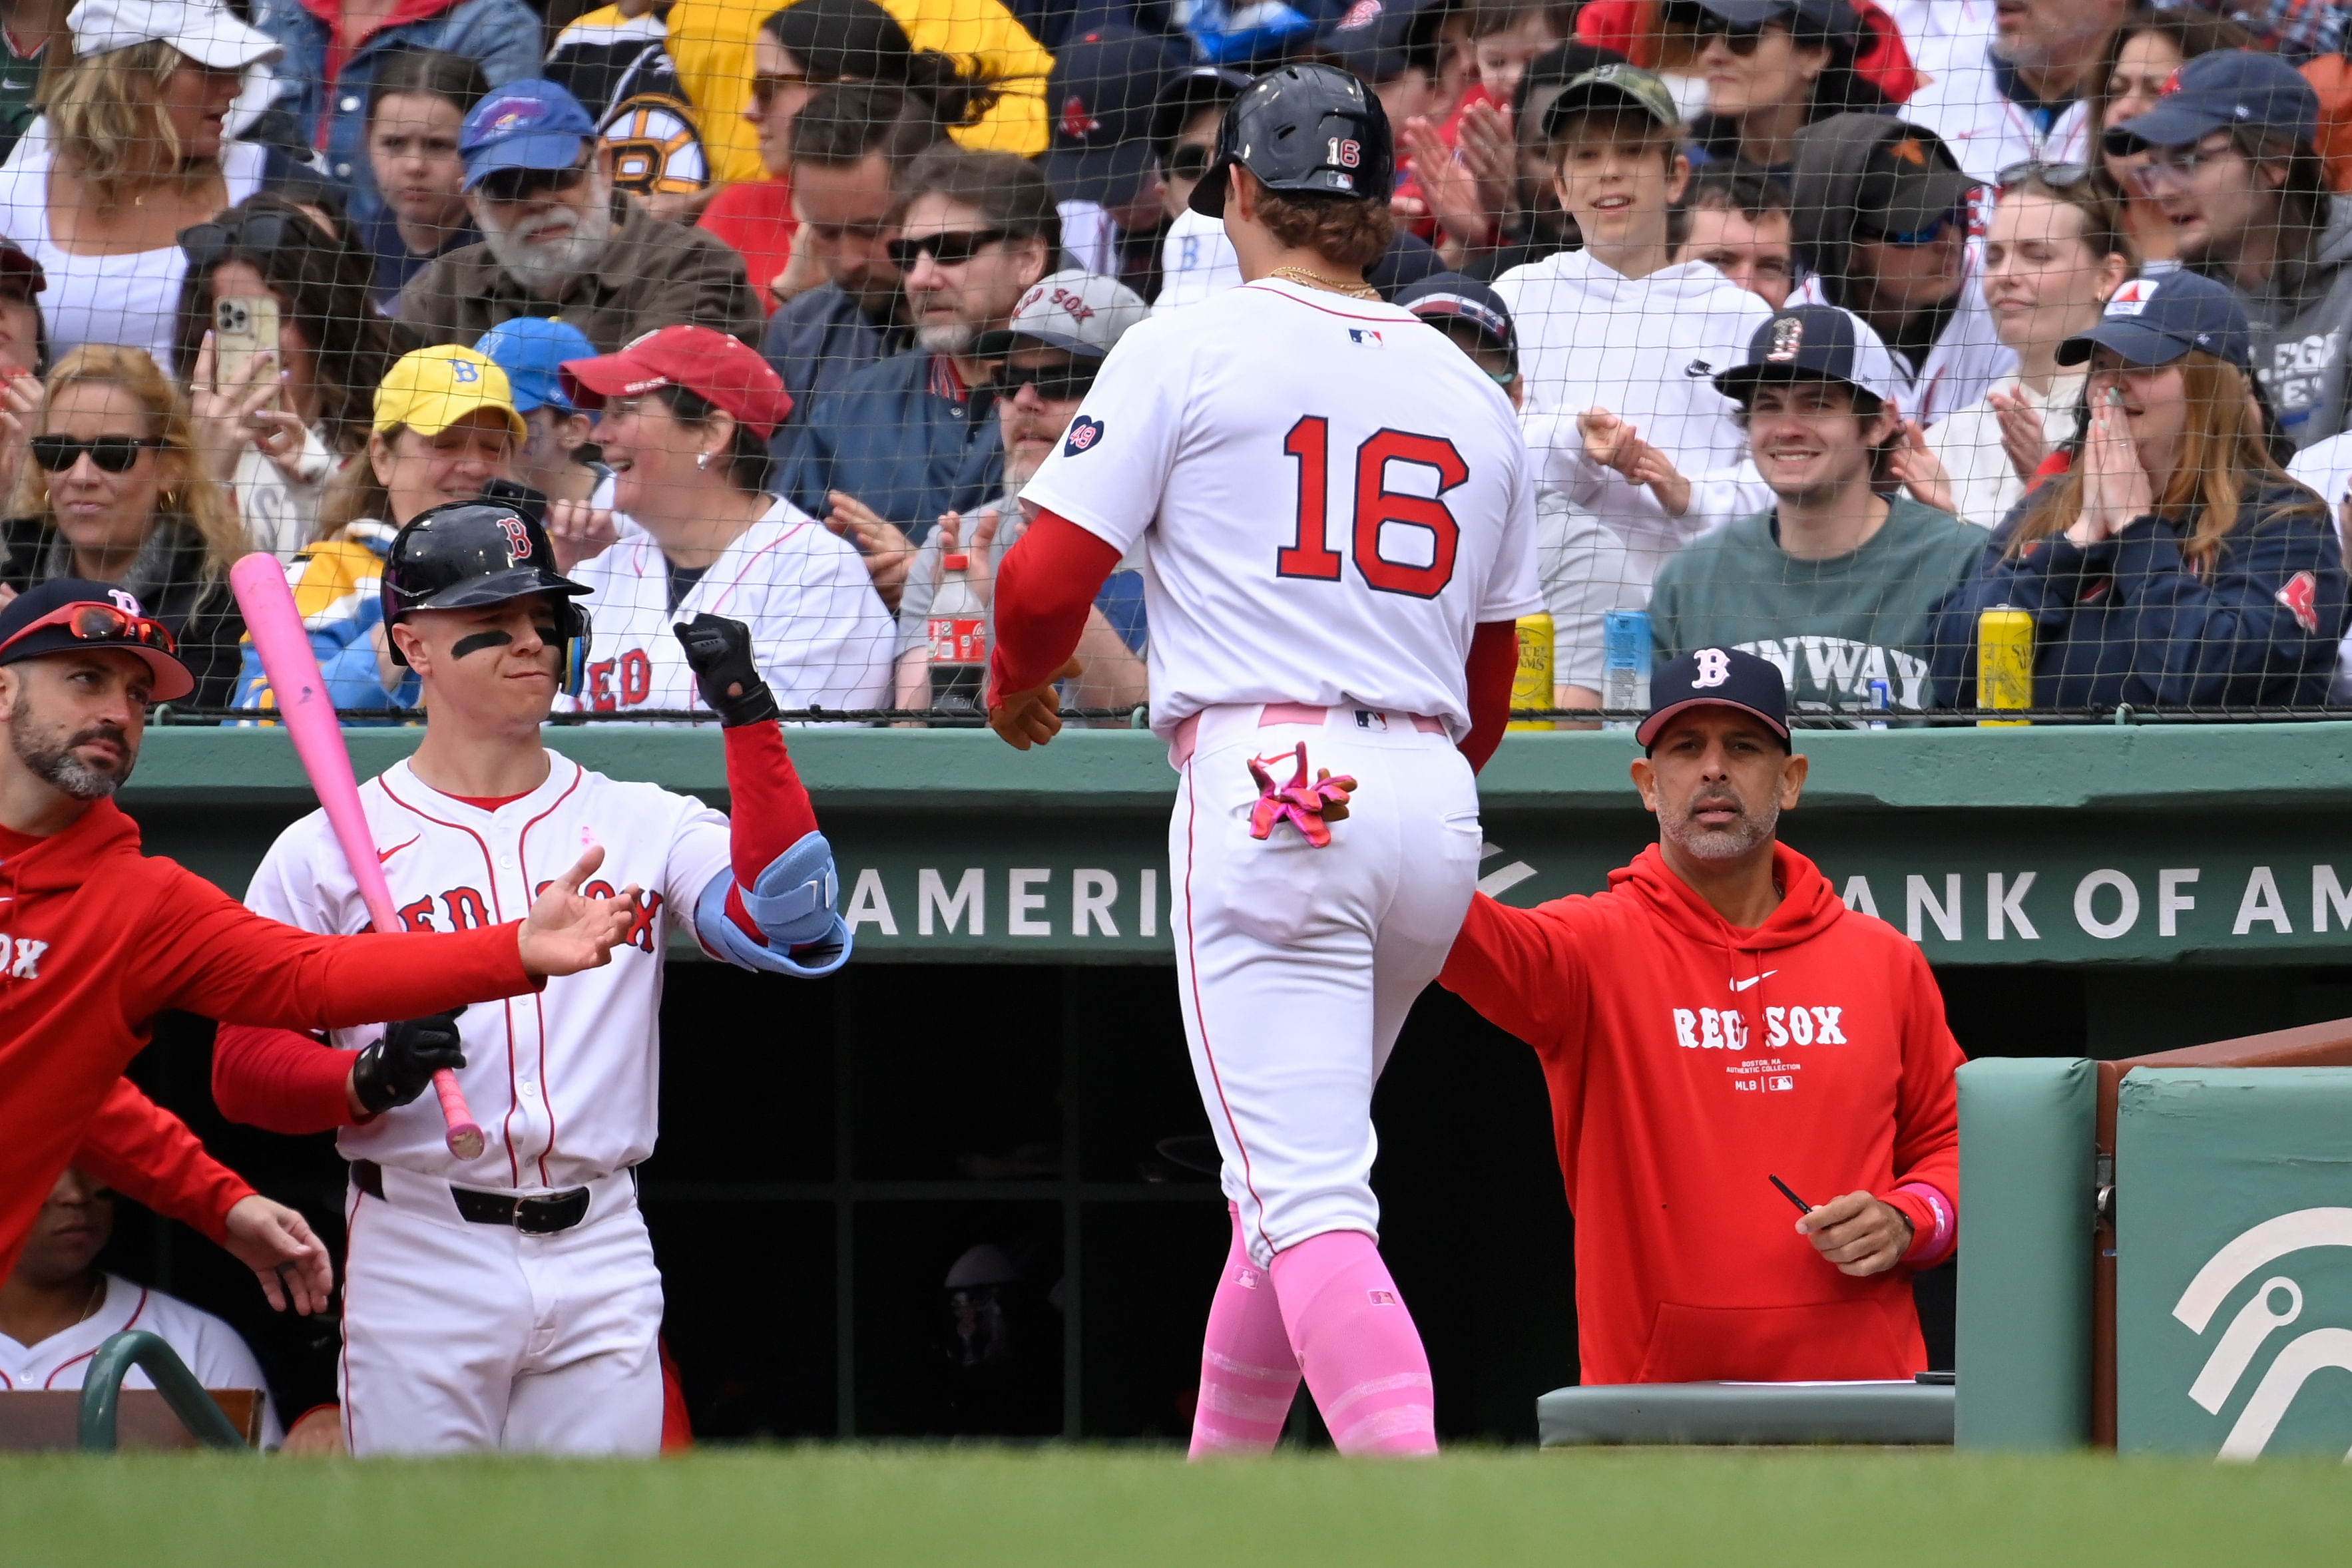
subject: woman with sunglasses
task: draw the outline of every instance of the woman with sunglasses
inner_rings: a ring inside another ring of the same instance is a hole
[[[983,606],[991,600],[996,566],[1026,530],[1017,496],[1063,439],[1106,356],[1127,329],[1150,314],[1143,300],[1121,283],[1081,269],[1051,274],[1030,291],[1007,329],[983,340],[975,351],[995,360],[990,390],[995,430],[980,440],[1001,450],[1002,480],[982,486],[961,510],[949,511],[912,559],[899,608],[895,706],[903,709],[960,707],[980,716],[977,661],[963,661],[961,690],[947,669],[933,666],[954,651],[941,641],[956,633],[930,618],[945,569],[960,570]],[[1074,706],[1131,706],[1146,700],[1145,626],[1140,573],[1123,563],[1097,595],[1077,648],[1086,671],[1064,688],[1064,700]]]
[[[1996,382],[1983,399],[1946,417],[1924,433],[1911,423],[1892,469],[1916,498],[1989,530],[1999,528],[2050,454],[2074,436],[2085,373],[2055,359],[2061,344],[2096,325],[2103,306],[2133,272],[2114,207],[2100,195],[2090,171],[2080,166],[2027,167],[2004,172],[2000,196],[1984,241],[1979,287],[2001,341],[2018,354],[2018,371]]]
[[[887,702],[894,628],[855,549],[789,501],[767,491],[768,439],[791,408],[780,379],[756,350],[713,329],[682,324],[648,334],[617,354],[564,362],[563,385],[580,409],[601,412],[595,435],[615,478],[613,505],[641,530],[616,540],[613,515],[573,501],[550,507],[550,533],[559,570],[593,591],[583,606],[594,619],[593,643],[578,700],[589,711],[676,710],[705,706],[674,625],[707,613],[746,623],[755,661],[781,708],[876,708]]]
[[[900,88],[927,104],[945,136],[974,127],[1002,96],[1002,88],[945,53],[914,49],[898,21],[872,0],[798,0],[766,18],[753,42],[755,75],[742,117],[751,129],[767,178],[731,184],[711,201],[698,222],[743,255],[751,281],[771,313],[780,302],[824,281],[809,257],[781,287],[776,280],[787,273],[796,222],[792,204],[790,130],[793,122],[818,88],[839,83],[871,82]]]
[[[1757,5],[1726,0],[1679,0],[1664,8],[1667,27],[1689,32],[1696,49],[1690,69],[1706,82],[1707,111],[1693,129],[1698,162],[1741,162],[1759,170],[1784,175],[1794,156],[1792,139],[1805,125],[1840,111],[1880,112],[1890,107],[1884,94],[1853,69],[1859,19],[1844,0],[1781,0],[1767,16]]]
[[[143,352],[93,343],[68,353],[49,374],[9,518],[0,524],[0,583],[17,592],[52,580],[76,577],[124,589],[173,635],[197,685],[189,703],[203,707],[226,706],[234,689],[244,623],[226,576],[249,546],[222,495],[199,461],[185,400]]]
[[[371,262],[364,255],[328,235],[303,209],[273,196],[259,196],[181,236],[191,265],[182,293],[175,364],[189,388],[199,450],[207,472],[224,489],[256,548],[289,559],[314,538],[328,480],[366,445],[373,392],[404,346],[403,333],[370,308]],[[222,308],[257,299],[275,308],[277,346],[254,354],[243,368],[224,370],[214,330]]]
[[[337,709],[371,709],[414,706],[418,688],[414,672],[392,663],[377,591],[383,560],[400,528],[431,507],[478,497],[491,481],[511,478],[514,455],[529,430],[513,405],[510,382],[496,362],[471,348],[438,347],[414,350],[396,361],[373,392],[372,425],[363,448],[328,485],[312,541],[297,557],[293,594]],[[257,653],[246,648],[234,706],[263,709],[277,706]]]
[[[2347,618],[2347,576],[2333,519],[2325,505],[2278,465],[2254,395],[2248,317],[2231,288],[2183,271],[2118,292],[2095,323],[2058,348],[2060,364],[2087,365],[2086,423],[2065,473],[2032,493],[1995,535],[1974,575],[1948,594],[1932,619],[1929,638],[1937,701],[1950,707],[1975,704],[1979,618],[1988,608],[2016,608],[2032,616],[2033,706],[2047,708],[2315,706],[2326,700]]]
[[[228,141],[227,121],[248,68],[277,54],[278,46],[213,0],[181,5],[121,5],[108,14],[110,26],[76,34],[71,59],[55,62],[42,89],[42,113],[0,169],[0,228],[39,263],[48,282],[42,301],[53,353],[63,355],[84,342],[138,348],[161,363],[170,363],[185,258],[175,241],[179,233],[254,193],[263,183],[268,154],[257,144]]]

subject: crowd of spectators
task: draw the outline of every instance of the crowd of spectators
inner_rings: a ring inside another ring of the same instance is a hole
[[[1384,298],[1450,334],[1509,391],[1541,475],[1542,560],[1556,707],[1602,707],[1612,659],[1731,645],[1779,663],[1800,709],[1835,714],[1974,707],[1981,612],[2026,612],[2038,706],[2314,705],[2329,699],[2345,626],[2352,273],[2352,85],[2342,6],[2244,0],[1318,0],[1246,9],[1003,0],[625,0],[596,9],[522,0],[0,0],[0,598],[67,572],[121,584],[189,644],[200,709],[270,705],[225,576],[248,549],[284,559],[341,706],[395,714],[416,695],[373,619],[374,563],[410,517],[486,489],[539,510],[619,643],[714,595],[730,596],[788,707],[926,709],[959,680],[926,666],[971,641],[930,612],[940,595],[985,610],[995,563],[1024,528],[1018,496],[1129,324],[1242,283],[1220,221],[1190,210],[1226,103],[1265,68],[1310,57],[1357,74],[1382,102],[1398,145],[1394,240],[1367,275]],[[1070,704],[1116,709],[1150,700],[1145,559],[1105,588]],[[650,634],[640,664],[583,681],[578,706],[665,713],[696,699]]]

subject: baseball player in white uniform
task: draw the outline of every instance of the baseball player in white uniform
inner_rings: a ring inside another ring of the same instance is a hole
[[[769,465],[765,444],[793,404],[774,370],[741,340],[703,326],[677,325],[646,334],[615,354],[563,362],[564,389],[582,409],[601,413],[595,433],[615,477],[609,502],[635,523],[628,531],[575,504],[551,507],[550,527],[566,570],[587,590],[597,636],[575,706],[591,711],[681,710],[701,706],[695,676],[668,627],[702,613],[747,624],[757,665],[784,707],[872,708],[887,706],[897,632],[857,549],[786,500],[760,488]]]
[[[356,1455],[499,1449],[652,1454],[661,1436],[662,1384],[656,1345],[663,1295],[631,1173],[653,1151],[657,1120],[658,1019],[667,938],[682,923],[712,956],[764,972],[822,976],[847,959],[850,936],[835,913],[833,859],[789,758],[742,626],[706,615],[676,631],[725,730],[733,821],[691,798],[595,774],[546,748],[540,738],[572,641],[590,635],[539,527],[508,507],[469,502],[430,509],[401,530],[383,566],[384,620],[401,658],[419,671],[430,717],[417,752],[360,789],[395,906],[411,927],[440,929],[501,920],[591,842],[604,847],[604,876],[642,890],[638,926],[608,966],[509,1003],[334,1033],[331,1051],[298,1034],[225,1030],[215,1060],[216,1096],[251,1105],[257,1082],[278,1084],[276,1110],[252,1119],[287,1132],[339,1124],[341,1151],[352,1162],[341,1384],[347,1447]],[[248,906],[312,931],[358,931],[369,919],[321,812],[282,833],[252,881]],[[454,1156],[428,1080],[452,1066],[488,1145],[478,1158]]]
[[[1180,994],[1198,1084],[1219,1141],[1235,1231],[1207,1327],[1192,1453],[1265,1451],[1277,1439],[1302,1374],[1341,1451],[1407,1455],[1435,1450],[1427,1354],[1378,1249],[1370,1094],[1410,1004],[1441,967],[1471,898],[1481,841],[1473,769],[1500,737],[1516,656],[1515,619],[1542,608],[1534,563],[1534,479],[1509,400],[1448,340],[1360,282],[1387,243],[1391,141],[1380,103],[1351,76],[1311,64],[1264,76],[1227,107],[1213,165],[1192,201],[1225,222],[1248,281],[1189,310],[1134,326],[1112,352],[1061,445],[1022,495],[1035,521],[1000,569],[990,720],[1017,747],[1049,739],[1058,727],[1054,688],[1098,583],[1130,546],[1145,550],[1153,720],[1181,775],[1169,838]]]

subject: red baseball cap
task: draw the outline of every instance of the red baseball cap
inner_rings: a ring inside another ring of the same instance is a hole
[[[615,354],[563,361],[559,369],[567,393],[582,410],[600,409],[608,397],[638,395],[670,385],[692,391],[766,438],[789,416],[793,404],[779,376],[761,355],[730,334],[698,325],[677,325],[645,333]]]

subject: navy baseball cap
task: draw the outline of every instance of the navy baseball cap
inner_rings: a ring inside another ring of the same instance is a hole
[[[593,120],[566,88],[540,78],[511,81],[488,95],[465,117],[457,148],[465,167],[464,189],[471,191],[492,172],[509,169],[557,171],[573,168],[581,160],[584,144],[592,143],[599,134]]]
[[[1850,37],[1860,29],[1859,16],[1844,0],[1688,0],[1692,4],[1738,27],[1751,27],[1771,21],[1794,16],[1836,37]]]
[[[1124,25],[1106,25],[1068,41],[1055,55],[1047,85],[1046,104],[1051,125],[1050,146],[1041,166],[1058,200],[1084,200],[1112,207],[1131,200],[1144,182],[1157,151],[1151,137],[1155,106],[1161,86],[1180,63],[1167,44]]]
[[[159,625],[121,628],[114,616],[95,615],[79,626],[64,620],[25,634],[37,622],[79,605],[101,606],[143,621],[146,613],[133,596],[115,586],[85,579],[54,579],[24,591],[0,611],[0,665],[47,654],[108,650],[130,653],[147,664],[153,678],[151,698],[161,703],[184,697],[194,692],[196,683],[187,665],[177,655],[175,640]]]
[[[1226,67],[1202,65],[1185,69],[1169,78],[1156,95],[1151,114],[1150,138],[1163,157],[1193,115],[1211,108],[1220,109],[1250,85],[1254,78],[1246,73]]]
[[[1946,142],[1932,130],[1885,115],[1884,133],[1866,156],[1855,198],[1856,236],[1875,240],[1890,235],[1918,234],[1956,214],[1981,182],[1965,172]]]
[[[2308,146],[2316,139],[2320,105],[2315,89],[2296,69],[2276,56],[2242,50],[2221,50],[2189,60],[2172,75],[2164,93],[2147,112],[2108,128],[2104,140],[2106,151],[2122,156],[2147,146],[2189,146],[2214,131],[2247,126],[2282,132]]]
[[[1790,739],[1785,682],[1779,667],[1768,660],[1734,648],[1709,647],[1694,651],[1656,668],[1651,678],[1651,709],[1635,731],[1636,741],[1646,748],[1653,746],[1659,732],[1670,719],[1688,708],[1710,706],[1731,706],[1747,712],[1766,723],[1785,743]]]
[[[2059,364],[2080,364],[2089,358],[2095,346],[2109,347],[2135,366],[2157,366],[2170,363],[2194,349],[2209,352],[2245,371],[2252,365],[2249,317],[2233,290],[2219,282],[2186,270],[2126,280],[2108,301],[2096,326],[2063,341],[2054,353]]]
[[[1897,404],[1906,383],[1898,367],[1875,330],[1851,311],[1827,305],[1799,305],[1780,309],[1752,335],[1745,362],[1715,375],[1714,385],[1725,395],[1745,403],[1758,382],[1806,378],[1841,381],[1873,395],[1884,404]]]
[[[1420,279],[1397,293],[1391,302],[1426,320],[1440,324],[1458,320],[1474,327],[1492,346],[1507,353],[1516,367],[1519,350],[1513,319],[1506,302],[1491,286],[1457,272],[1440,272]]]
[[[563,386],[559,368],[564,361],[593,359],[599,350],[582,330],[567,322],[553,319],[517,318],[489,330],[474,344],[475,350],[494,361],[508,375],[513,408],[521,414],[545,405],[567,413],[579,411]]]
[[[1317,34],[1310,46],[1314,54],[1372,83],[1389,82],[1401,76],[1412,60],[1411,49],[1415,27],[1442,0],[1355,0]]]

